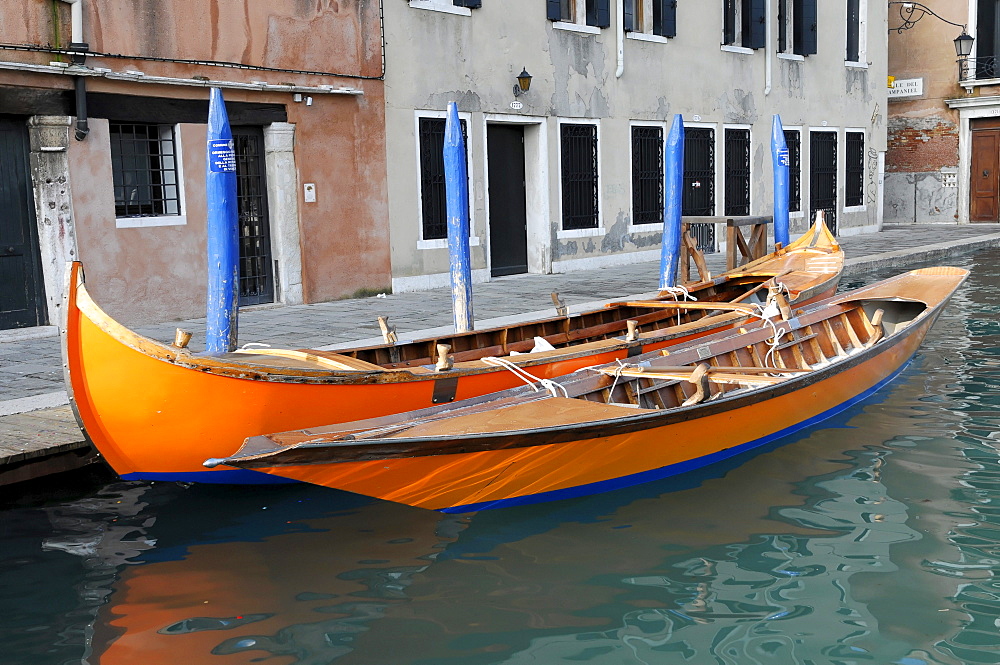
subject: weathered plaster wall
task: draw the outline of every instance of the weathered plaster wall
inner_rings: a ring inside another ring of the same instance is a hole
[[[959,158],[959,114],[948,108],[944,100],[966,95],[958,83],[958,70],[952,41],[960,29],[931,17],[900,33],[889,31],[888,73],[900,80],[923,79],[923,94],[912,97],[890,97],[889,104],[885,192],[885,223],[955,223],[959,218],[958,203],[957,173]],[[947,20],[962,23],[968,21],[969,7],[967,0],[946,0],[934,9]],[[895,10],[890,13],[890,28],[899,25],[900,19]]]
[[[205,308],[206,261],[205,257],[206,213],[204,187],[185,186],[186,225],[143,228],[116,228],[108,126],[107,120],[91,119],[91,135],[83,142],[72,141],[69,152],[70,168],[74,176],[73,197],[80,259],[84,264],[89,287],[96,300],[112,315],[129,324],[157,320],[203,316]],[[181,148],[183,177],[188,184],[204,173],[205,155],[205,125],[178,125],[178,139]]]
[[[529,126],[545,126],[548,169],[544,175],[548,194],[549,249],[553,262],[588,259],[624,262],[633,253],[659,249],[659,231],[639,231],[631,223],[630,120],[660,121],[667,129],[674,113],[716,127],[716,207],[721,215],[724,193],[722,138],[725,124],[751,127],[752,214],[771,213],[770,131],[773,113],[779,113],[786,126],[803,127],[803,200],[808,203],[808,128],[826,126],[839,128],[842,151],[844,128],[863,129],[874,159],[866,162],[866,189],[878,190],[878,154],[885,150],[885,7],[869,2],[867,69],[844,67],[844,8],[836,3],[820,3],[819,54],[798,60],[779,58],[772,52],[733,53],[720,50],[721,14],[714,4],[678,3],[678,36],[663,43],[626,39],[624,43],[624,75],[617,79],[616,32],[614,25],[595,35],[559,29],[545,19],[544,6],[532,0],[486,0],[467,16],[418,9],[402,0],[385,4],[389,63],[386,81],[388,174],[394,279],[405,281],[449,270],[446,249],[416,249],[420,240],[418,162],[415,111],[441,112],[454,100],[470,122],[473,232],[480,243],[473,248],[473,269],[484,270],[488,264],[488,220],[485,135],[487,122],[523,122]],[[559,119],[593,119],[599,124],[601,234],[580,238],[560,235]],[[865,209],[838,215],[842,233],[879,224],[877,197],[867,198]],[[520,97],[524,108],[511,110],[511,88],[523,66],[533,75],[530,92]],[[765,58],[772,59],[772,89],[765,95]],[[840,157],[838,183],[841,207],[844,195],[844,162]]]
[[[387,290],[391,280],[385,177],[384,109],[379,3],[372,0],[279,0],[257,3],[229,0],[193,4],[179,0],[84,2],[84,35],[92,51],[156,57],[227,61],[286,69],[336,73],[342,76],[266,71],[133,59],[89,57],[86,65],[120,71],[135,69],[149,76],[208,77],[214,80],[360,88],[363,95],[311,94],[312,104],[294,102],[291,93],[225,89],[225,101],[285,105],[288,123],[294,126],[293,181],[285,208],[299,226],[298,238],[299,274],[282,274],[286,264],[279,265],[278,280],[288,279],[294,296],[312,302],[349,296],[361,290]],[[130,323],[204,315],[205,281],[204,124],[180,125],[179,139],[183,156],[186,225],[116,230],[107,121],[92,117],[90,136],[83,142],[72,141],[68,151],[80,250],[95,297],[115,315]],[[69,6],[50,0],[26,0],[0,12],[0,32],[5,42],[66,45],[70,42]],[[149,84],[88,77],[88,91],[152,98],[208,99],[204,87]],[[46,88],[71,89],[71,77],[5,69],[0,70],[1,95],[25,90],[28,100]],[[59,56],[18,51],[0,51],[0,60],[46,64]],[[305,203],[301,184],[314,183],[318,200]]]

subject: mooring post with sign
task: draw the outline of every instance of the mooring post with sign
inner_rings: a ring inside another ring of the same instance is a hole
[[[775,113],[773,120],[771,145],[772,151],[773,173],[773,207],[774,239],[776,244],[780,243],[784,246],[789,245],[789,154],[780,117]]]
[[[664,206],[659,289],[664,289],[675,286],[680,254],[682,222],[683,167],[684,157],[684,131],[682,114],[676,114],[666,140],[664,156]]]
[[[206,315],[206,354],[220,354],[230,352],[236,349],[238,328],[238,294],[239,260],[236,175],[236,161],[233,138],[221,90],[212,87],[210,98],[207,137],[207,167],[206,172],[208,281]]]
[[[472,283],[471,274],[469,204],[468,182],[465,144],[456,102],[449,102],[446,120],[443,155],[446,193],[447,232],[450,263],[450,274],[455,332],[467,332],[473,330]]]

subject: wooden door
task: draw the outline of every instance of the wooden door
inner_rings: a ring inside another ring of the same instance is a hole
[[[493,124],[488,126],[487,135],[489,194],[491,276],[497,276],[524,273],[528,271],[527,260],[526,199],[525,172],[524,132],[523,126],[515,125]]]
[[[27,128],[23,119],[0,116],[0,329],[31,327],[46,324],[47,320],[32,189],[29,176]]]
[[[970,188],[970,222],[997,222],[1000,218],[1000,129],[972,130],[972,146]]]

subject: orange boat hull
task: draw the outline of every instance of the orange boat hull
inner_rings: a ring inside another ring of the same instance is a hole
[[[264,364],[229,362],[194,356],[143,337],[115,322],[90,299],[83,284],[80,264],[73,264],[69,279],[63,329],[64,359],[68,392],[82,429],[112,468],[125,479],[180,480],[203,482],[277,482],[268,475],[234,469],[204,469],[203,460],[227,454],[252,435],[376,417],[433,406],[436,387],[449,377],[418,367],[391,371],[368,364],[381,372],[314,370],[279,371]],[[789,251],[761,265],[761,273],[781,274],[787,286],[800,295],[796,306],[831,295],[838,285],[842,255],[834,242],[831,249]],[[561,349],[549,360],[541,353],[526,369],[537,378],[555,378],[586,367],[632,356],[623,343],[610,344],[606,341],[579,344]],[[522,380],[507,369],[483,366],[450,374],[458,379],[445,401],[461,400],[522,385]],[[642,351],[651,351],[707,334],[711,329],[701,329],[642,339]],[[722,320],[716,329],[735,326],[744,319],[734,314]],[[819,226],[814,231],[817,239],[830,234]],[[809,266],[816,266],[816,274],[809,273]]]
[[[913,356],[934,319],[929,318],[901,341],[866,361],[799,390],[757,403],[657,428],[585,440],[540,446],[470,453],[256,469],[289,478],[429,509],[462,512],[586,495],[674,475],[718,461],[771,442],[827,419],[872,394],[896,375]]]

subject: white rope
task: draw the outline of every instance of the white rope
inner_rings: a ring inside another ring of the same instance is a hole
[[[244,350],[254,348],[271,348],[271,345],[264,343],[257,343],[249,342],[251,343],[246,343],[239,348],[239,350]]]
[[[771,339],[765,341],[769,346],[769,351],[765,354],[764,363],[765,367],[769,366],[779,370],[783,368],[778,368],[774,358],[775,354],[780,343],[781,337],[790,332],[784,328],[779,327],[773,322],[767,312],[768,306],[773,304],[770,296],[764,306],[757,304],[754,305],[754,311],[750,315],[760,319],[771,328],[773,335]]]
[[[533,375],[509,360],[497,357],[492,357],[489,356],[481,358],[484,363],[495,366],[504,368],[510,371],[532,388],[536,392],[540,389],[534,385],[537,383],[541,386],[554,397],[558,397],[560,392],[568,398],[569,394],[566,388],[561,384],[553,380],[540,378]]]
[[[673,286],[674,287],[669,286],[662,288],[661,291],[673,297],[674,301],[678,302],[682,299],[696,301],[696,297],[691,295],[687,288],[683,285]],[[681,312],[679,309],[676,314],[677,321],[677,325],[681,325]]]

